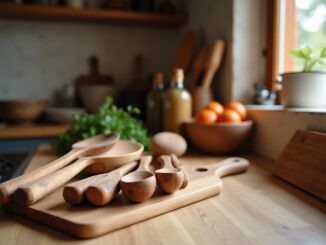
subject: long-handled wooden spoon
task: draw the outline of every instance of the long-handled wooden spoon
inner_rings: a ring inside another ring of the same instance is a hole
[[[71,179],[83,170],[93,164],[96,164],[99,172],[97,173],[102,173],[107,172],[126,163],[139,159],[144,148],[141,144],[129,141],[120,140],[111,150],[105,153],[94,156],[86,157],[82,157],[70,165],[44,177],[28,185],[23,186],[17,189],[14,195],[14,198],[17,203],[25,205],[29,205],[34,203],[46,195],[62,185]]]
[[[155,171],[155,176],[157,180],[157,183],[161,190],[166,193],[172,193],[179,189],[182,185],[184,180],[184,173],[180,170],[176,168],[173,167],[171,160],[171,156],[165,155],[163,155],[158,158],[158,160],[163,166],[164,167]]]
[[[63,196],[65,201],[73,205],[77,205],[83,202],[86,198],[86,190],[88,195],[87,199],[93,204],[98,205],[104,205],[111,201],[120,189],[119,183],[122,176],[128,173],[133,170],[138,166],[138,162],[136,161],[124,165],[119,168],[112,171],[108,173],[96,175],[71,183],[65,186],[63,190]]]
[[[217,40],[212,44],[211,51],[211,52],[207,62],[206,61],[205,74],[202,82],[202,86],[205,87],[209,87],[213,79],[213,78],[221,63],[224,51],[225,46],[225,42],[222,40]]]
[[[189,176],[185,168],[180,162],[178,158],[175,154],[171,154],[171,158],[172,164],[175,168],[179,169],[183,172],[184,176],[184,178],[183,182],[181,186],[181,188],[185,188],[188,185],[189,181]]]
[[[136,171],[130,173],[123,177],[120,182],[120,185],[123,193],[126,198],[133,202],[141,202],[145,201],[151,197],[154,193],[156,188],[156,179],[154,175],[149,171],[148,167],[152,160],[152,156],[142,156],[140,160],[140,164]]]
[[[0,185],[0,203],[7,203],[10,199],[11,195],[15,192],[18,187],[32,182],[53,172],[68,165],[72,161],[79,157],[93,155],[102,153],[107,151],[113,147],[115,143],[119,141],[120,135],[117,133],[111,133],[109,134],[104,134],[95,136],[85,140],[80,141],[72,145],[72,150],[68,153],[54,161],[47,164],[43,166],[28,173],[5,182]]]

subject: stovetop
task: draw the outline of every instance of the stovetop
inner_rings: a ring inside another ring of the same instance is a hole
[[[1,183],[10,179],[18,176],[22,174],[26,167],[31,157],[32,153],[30,152],[20,152],[18,153],[0,153],[0,183]]]

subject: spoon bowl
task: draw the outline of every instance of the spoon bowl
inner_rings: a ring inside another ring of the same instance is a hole
[[[163,155],[158,158],[158,160],[163,166],[164,167],[155,171],[155,175],[157,180],[157,183],[159,187],[163,192],[168,193],[172,193],[181,188],[182,185],[184,180],[184,174],[180,169],[174,168],[171,161],[171,157],[167,155]]]
[[[150,198],[154,194],[156,187],[156,180],[155,175],[148,171],[148,167],[152,159],[150,155],[141,157],[139,166],[137,170],[126,175],[121,179],[120,184],[122,191],[126,198],[133,202],[140,203],[138,202],[143,202]]]

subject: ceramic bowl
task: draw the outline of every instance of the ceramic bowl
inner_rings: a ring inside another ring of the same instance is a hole
[[[225,154],[234,152],[240,148],[244,144],[247,139],[249,135],[253,125],[253,121],[249,120],[238,123],[232,123],[222,122],[213,124],[209,124],[196,122],[192,120],[192,121],[185,123],[185,125],[187,136],[192,144],[197,148],[203,151],[208,153],[219,154]]]
[[[93,85],[80,85],[78,88],[79,93],[83,104],[87,110],[88,111],[92,113],[96,113],[98,109],[105,101],[108,96],[110,96],[114,99],[115,99],[117,95],[117,91],[115,87],[111,85],[95,84],[91,84]]]
[[[86,110],[82,108],[66,108],[52,107],[46,109],[46,116],[53,122],[63,124],[69,124],[73,122],[73,115],[76,114],[81,114],[85,112]]]
[[[39,117],[44,111],[48,105],[48,101],[44,100],[23,99],[21,100],[12,100],[0,101],[0,105],[1,115],[2,119],[10,123],[20,123],[24,124],[27,123],[31,123]]]

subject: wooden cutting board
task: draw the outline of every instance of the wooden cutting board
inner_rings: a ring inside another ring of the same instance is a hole
[[[80,206],[72,206],[66,203],[62,196],[62,188],[58,189],[32,206],[21,206],[14,203],[10,203],[3,207],[7,210],[20,215],[32,220],[49,226],[80,238],[92,238],[133,224],[150,218],[179,208],[212,196],[219,194],[222,189],[222,181],[218,176],[224,176],[246,171],[249,163],[246,159],[240,158],[229,158],[229,161],[224,160],[218,163],[208,165],[188,166],[184,166],[189,174],[189,183],[187,187],[178,191],[173,194],[162,194],[158,189],[152,198],[144,203],[136,204],[128,202],[123,196],[121,192],[108,206],[96,207],[89,204],[84,204]]]
[[[274,169],[274,174],[283,179],[326,201],[326,179],[325,175],[326,171],[326,133],[303,130],[297,130],[283,150],[277,160]]]

